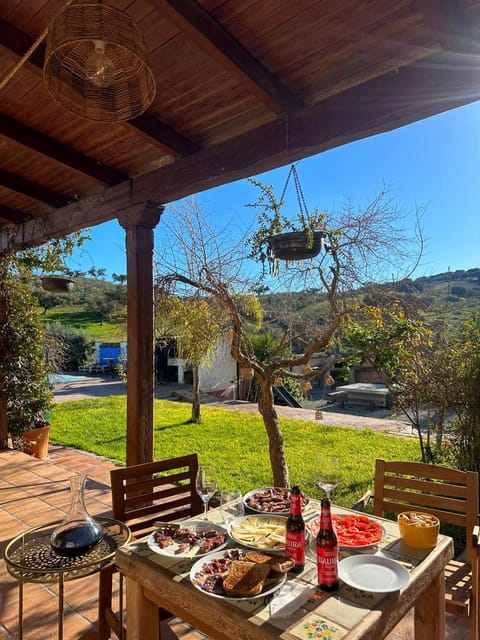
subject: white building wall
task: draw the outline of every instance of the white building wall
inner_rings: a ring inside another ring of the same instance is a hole
[[[202,392],[211,393],[228,391],[228,397],[235,398],[237,385],[237,365],[230,353],[230,341],[223,339],[218,346],[217,353],[208,365],[202,365],[199,369],[199,387]]]

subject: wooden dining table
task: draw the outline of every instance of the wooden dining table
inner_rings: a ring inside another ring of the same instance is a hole
[[[153,552],[143,538],[117,550],[115,560],[117,568],[126,578],[126,600],[127,640],[159,640],[158,607],[162,607],[202,631],[214,640],[270,640],[277,638],[288,640],[306,640],[326,638],[330,640],[380,640],[386,637],[408,611],[414,606],[415,638],[423,640],[441,640],[445,638],[444,567],[453,558],[453,539],[440,534],[435,548],[425,550],[409,548],[401,542],[396,522],[370,516],[384,527],[385,535],[380,543],[361,552],[393,559],[407,569],[409,581],[402,589],[386,593],[364,591],[342,582],[335,593],[324,593],[317,589],[317,573],[313,553],[308,552],[304,571],[296,577],[289,577],[284,586],[273,595],[238,601],[215,597],[201,591],[191,583],[189,575],[194,560],[168,557]],[[220,510],[209,510],[209,520],[222,524]],[[340,559],[360,551],[341,548]],[[333,505],[332,511],[340,515],[351,512],[347,509]],[[309,511],[321,508],[312,500],[308,507]]]

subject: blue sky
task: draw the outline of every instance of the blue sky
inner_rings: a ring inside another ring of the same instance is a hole
[[[301,161],[296,166],[308,209],[316,205],[323,210],[338,208],[349,197],[356,208],[365,205],[387,185],[391,196],[407,211],[413,211],[417,205],[426,207],[422,220],[426,244],[422,261],[413,277],[438,273],[479,267],[480,213],[480,101],[401,128],[343,146]],[[233,220],[232,233],[240,233],[252,225],[256,217],[255,211],[244,206],[256,200],[258,193],[246,179],[196,194],[198,201],[221,228]],[[91,239],[74,256],[70,263],[72,269],[106,268],[108,278],[113,273],[126,273],[124,241],[124,232],[115,220],[91,229]],[[280,196],[288,174],[288,166],[258,176],[262,182],[275,185],[276,193]],[[160,239],[163,224],[169,224],[168,207],[155,232],[156,244]],[[287,205],[296,203],[295,191],[289,186],[286,195]]]

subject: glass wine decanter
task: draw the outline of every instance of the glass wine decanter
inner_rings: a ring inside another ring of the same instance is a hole
[[[55,552],[63,556],[76,556],[84,554],[98,543],[103,537],[103,530],[101,524],[89,515],[85,505],[84,494],[86,480],[87,476],[84,474],[76,474],[70,478],[71,498],[70,508],[65,518],[52,532],[50,542],[52,547]]]

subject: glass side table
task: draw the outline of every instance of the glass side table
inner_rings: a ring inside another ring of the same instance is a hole
[[[59,585],[58,608],[58,639],[63,640],[64,583],[73,580],[97,573],[103,568],[114,562],[115,551],[123,545],[129,542],[131,534],[128,526],[117,520],[99,517],[94,518],[103,525],[104,535],[103,539],[88,552],[79,556],[69,557],[61,556],[54,552],[50,544],[50,537],[51,533],[61,520],[34,527],[26,530],[11,540],[7,545],[4,552],[4,558],[8,572],[19,581],[19,640],[23,640],[23,591],[24,583],[53,583]]]

